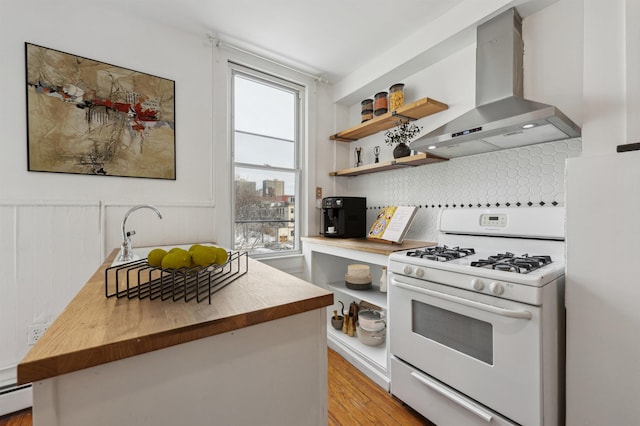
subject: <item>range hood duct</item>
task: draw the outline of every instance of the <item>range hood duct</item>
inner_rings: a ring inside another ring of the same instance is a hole
[[[410,149],[434,154],[447,158],[451,158],[576,137],[581,136],[580,128],[554,106],[523,99],[523,60],[522,21],[515,9],[511,8],[477,28],[476,71],[476,108],[412,142]]]

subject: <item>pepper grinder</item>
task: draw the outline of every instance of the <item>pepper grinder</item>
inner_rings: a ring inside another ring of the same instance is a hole
[[[374,163],[379,163],[380,146],[375,146],[374,149],[375,160]]]

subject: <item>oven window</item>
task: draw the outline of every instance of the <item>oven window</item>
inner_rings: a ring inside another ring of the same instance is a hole
[[[414,300],[412,300],[412,331],[434,341],[491,365],[493,365],[493,337],[492,324]]]

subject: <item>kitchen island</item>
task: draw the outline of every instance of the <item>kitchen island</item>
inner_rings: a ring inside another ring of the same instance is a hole
[[[33,416],[35,425],[154,425],[195,424],[327,425],[326,307],[333,303],[333,293],[248,258],[248,272],[212,296],[212,303],[118,298],[105,298],[105,272],[118,252],[114,250],[18,366],[18,383],[33,383]]]

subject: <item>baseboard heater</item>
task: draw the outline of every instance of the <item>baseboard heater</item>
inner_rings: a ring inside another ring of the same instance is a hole
[[[32,395],[32,387],[30,383],[25,385],[11,385],[0,387],[0,417],[15,412],[32,407],[33,398]]]

